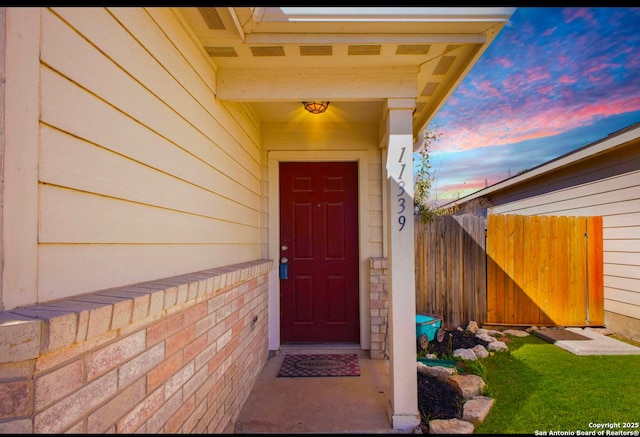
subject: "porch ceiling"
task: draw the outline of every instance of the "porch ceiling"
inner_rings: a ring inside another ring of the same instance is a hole
[[[202,44],[217,68],[216,93],[221,100],[251,103],[263,122],[290,122],[303,100],[321,99],[331,101],[333,109],[339,108],[345,121],[376,121],[381,117],[384,100],[388,98],[417,98],[413,122],[415,136],[430,121],[502,28],[515,9],[490,7],[468,8],[320,8],[238,7],[190,7],[177,9]]]

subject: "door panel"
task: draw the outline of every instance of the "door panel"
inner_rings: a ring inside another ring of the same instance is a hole
[[[280,256],[288,258],[288,278],[280,280],[281,342],[359,342],[358,224],[357,197],[357,162],[330,162],[292,163],[280,163],[280,225],[281,247]]]

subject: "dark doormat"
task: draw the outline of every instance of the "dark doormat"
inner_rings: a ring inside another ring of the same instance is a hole
[[[291,355],[287,354],[284,359],[279,372],[278,377],[331,377],[354,376],[360,376],[360,372],[358,358],[357,354],[311,354]]]
[[[534,331],[535,335],[546,341],[553,343],[560,340],[592,340],[591,338],[581,335],[573,331],[562,329],[546,329],[542,330],[538,330]]]

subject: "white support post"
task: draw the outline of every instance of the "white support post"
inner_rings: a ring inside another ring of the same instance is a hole
[[[388,138],[386,162],[388,195],[387,222],[389,273],[389,315],[390,363],[391,389],[390,412],[392,427],[399,430],[410,430],[420,425],[417,394],[415,301],[415,279],[413,197],[413,150],[412,117],[415,101],[411,99],[394,99],[387,102],[387,128]]]

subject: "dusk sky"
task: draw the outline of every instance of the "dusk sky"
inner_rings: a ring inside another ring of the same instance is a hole
[[[440,204],[472,193],[605,137],[609,134],[640,121],[640,8],[570,8],[522,7],[517,9],[503,29],[431,123],[443,135],[429,147],[432,171],[436,178],[429,200]]]

